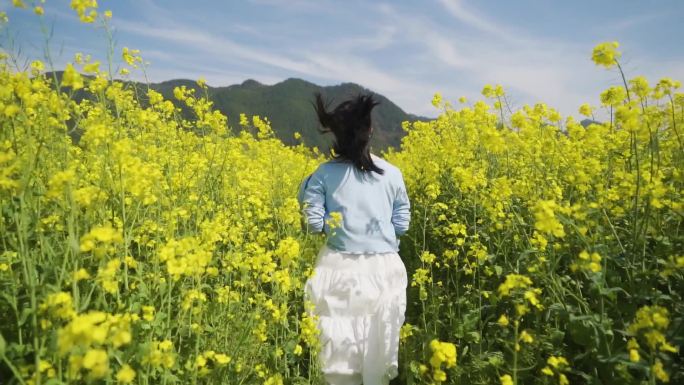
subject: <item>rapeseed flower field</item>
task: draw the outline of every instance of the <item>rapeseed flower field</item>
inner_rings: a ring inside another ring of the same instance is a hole
[[[0,379],[6,384],[322,384],[316,358],[318,344],[316,322],[303,298],[303,287],[324,237],[303,232],[296,194],[300,181],[327,158],[316,149],[285,145],[275,137],[266,117],[240,116],[240,127],[229,127],[207,98],[181,86],[173,97],[193,112],[193,119],[184,119],[179,108],[153,90],[143,91],[115,78],[109,65],[79,54],[58,78],[45,62],[34,60],[26,71],[17,70],[5,54],[0,62]],[[593,120],[585,126],[542,103],[512,111],[502,86],[484,85],[482,100],[454,105],[435,94],[433,104],[442,111],[435,120],[406,124],[401,148],[382,155],[402,170],[412,204],[412,222],[400,252],[411,277],[407,321],[401,332],[399,384],[631,384],[684,383],[684,198],[684,98],[680,82],[668,78],[653,82],[621,72],[619,43],[607,41],[588,51],[587,60],[620,73],[625,83],[602,92],[600,106],[581,105],[578,112]],[[112,13],[99,10],[94,0],[71,0],[71,6],[83,23],[107,25]],[[124,47],[118,77],[145,70],[141,52]],[[42,15],[42,6],[14,0],[13,4]],[[599,109],[609,117],[600,123],[592,118]],[[88,95],[76,102],[76,91]]]

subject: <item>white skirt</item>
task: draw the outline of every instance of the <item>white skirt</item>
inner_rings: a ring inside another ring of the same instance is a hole
[[[342,253],[323,246],[318,255],[313,275],[305,284],[305,295],[314,305],[314,312],[319,318],[318,324],[321,345],[320,360],[323,372],[328,382],[333,385],[385,385],[398,374],[398,359],[399,331],[405,319],[407,278],[406,268],[397,252],[379,253]]]

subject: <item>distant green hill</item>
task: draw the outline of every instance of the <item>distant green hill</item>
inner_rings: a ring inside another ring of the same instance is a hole
[[[282,82],[269,86],[250,79],[241,84],[224,87],[208,87],[207,92],[215,107],[227,116],[231,127],[238,128],[239,114],[258,115],[269,119],[277,136],[288,144],[297,144],[293,134],[298,131],[302,136],[302,141],[308,146],[317,146],[322,150],[326,150],[331,140],[331,134],[320,134],[317,130],[317,122],[312,104],[315,92],[320,92],[328,99],[332,101],[331,108],[352,96],[370,91],[355,83],[344,83],[339,85],[323,87],[300,79],[291,78]],[[375,150],[384,149],[391,146],[398,147],[404,134],[400,124],[404,121],[426,120],[426,118],[408,114],[384,96],[375,94],[380,105],[374,109],[372,117],[375,129],[372,145]],[[168,100],[173,100],[173,89],[181,85],[199,90],[194,80],[177,79],[158,83],[149,84],[151,88],[161,92]]]
[[[354,83],[344,83],[333,86],[321,86],[299,79],[291,78],[273,85],[265,85],[250,79],[241,84],[224,87],[207,87],[207,93],[214,104],[214,108],[220,111],[228,117],[229,125],[234,129],[239,129],[239,114],[244,113],[249,116],[256,115],[268,118],[277,137],[287,144],[294,145],[300,142],[294,139],[295,131],[302,135],[301,141],[308,146],[316,146],[323,151],[327,151],[332,140],[332,134],[320,134],[317,129],[318,125],[312,103],[316,92],[321,92],[324,97],[331,102],[330,109],[341,102],[360,93],[368,93],[372,91]],[[371,144],[375,152],[390,147],[398,148],[404,133],[401,127],[403,121],[429,120],[427,118],[407,113],[383,95],[373,93],[380,103],[373,111],[372,118],[375,130]],[[186,115],[190,116],[189,110],[173,97],[174,87],[185,86],[189,89],[195,89],[196,94],[200,95],[204,92],[194,80],[182,79],[176,79],[158,83],[150,83],[149,87],[161,93],[164,97],[180,107]],[[132,86],[138,89],[143,103],[148,85],[131,81]],[[82,89],[73,95],[77,101],[88,96]],[[56,78],[61,79],[63,72],[58,70]],[[78,140],[80,133],[76,132],[73,139]],[[45,75],[51,77],[51,72]]]

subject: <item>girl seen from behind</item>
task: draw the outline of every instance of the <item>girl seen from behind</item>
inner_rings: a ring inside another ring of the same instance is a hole
[[[316,94],[315,110],[323,132],[332,132],[334,136],[332,159],[323,163],[301,183],[298,196],[308,232],[326,233],[326,242],[318,254],[313,275],[305,284],[305,296],[314,306],[313,312],[317,315],[321,346],[320,361],[326,381],[332,385],[375,385],[386,384],[398,374],[398,356],[399,330],[403,323],[406,306],[407,273],[399,254],[399,237],[408,230],[410,219],[410,205],[401,172],[398,168],[370,152],[370,142],[373,132],[371,113],[377,103],[371,95],[360,95],[342,103],[330,112],[321,95]]]

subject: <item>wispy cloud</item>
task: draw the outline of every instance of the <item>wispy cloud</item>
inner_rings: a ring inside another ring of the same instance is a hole
[[[242,44],[228,38],[213,35],[174,20],[172,25],[157,25],[121,20],[117,20],[116,27],[122,32],[170,42],[177,48],[173,55],[178,56],[180,52],[203,52],[202,60],[210,60],[215,66],[238,61],[268,68],[278,68],[286,77],[298,76],[310,79],[319,79],[326,83],[354,82],[391,97],[399,105],[412,111],[417,102],[414,98],[418,89],[422,99],[419,113],[424,112],[429,100],[431,86],[414,80],[395,76],[376,64],[360,56],[355,52],[381,49],[392,43],[396,32],[396,27],[389,25],[378,25],[374,34],[354,35],[343,39],[328,47],[318,45],[313,49],[300,48],[290,49],[285,53],[278,53]],[[211,67],[197,68],[197,72],[206,76]],[[194,57],[188,53],[185,58],[191,66]],[[231,76],[221,76],[215,71],[213,78],[234,78]],[[259,81],[269,81],[263,77]]]
[[[397,37],[399,30],[398,26],[386,24],[375,25],[376,30],[372,33],[362,35],[342,38],[334,44],[336,50],[342,50],[346,52],[354,50],[355,51],[378,51],[384,49],[397,42]]]
[[[606,23],[599,25],[602,29],[610,31],[623,31],[635,28],[644,24],[652,22],[657,20],[663,17],[665,13],[659,12],[652,12],[648,13],[635,15],[631,17],[616,21]]]
[[[459,21],[468,25],[476,28],[481,31],[493,34],[499,37],[504,37],[508,35],[500,26],[478,15],[464,6],[462,0],[438,0],[439,3],[455,18]]]
[[[169,41],[180,45],[185,49],[212,53],[211,60],[225,58],[227,54],[232,58],[236,57],[258,63],[301,73],[308,73],[312,70],[309,65],[289,58],[240,44],[226,38],[214,36],[196,29],[177,25],[170,27],[155,27],[140,23],[122,21],[117,24],[121,29],[135,34]]]
[[[551,38],[528,36],[512,27],[498,20],[491,20],[479,14],[460,1],[439,0],[440,4],[458,21],[470,28],[484,33],[473,33],[466,29],[442,25],[437,29],[429,20],[411,15],[402,14],[394,9],[387,14],[405,27],[406,38],[422,45],[426,52],[453,69],[456,73],[455,77],[469,80],[470,96],[478,96],[471,87],[479,83],[478,91],[484,84],[497,83],[503,84],[519,103],[532,103],[543,100],[567,113],[574,113],[576,107],[588,98],[587,90],[596,91],[601,84],[601,74],[588,59],[590,47]],[[447,91],[454,98],[460,95]]]
[[[261,5],[270,6],[285,7],[290,9],[295,8],[299,10],[314,11],[320,10],[320,9],[325,7],[329,1],[321,0],[249,0],[249,2],[254,4]]]
[[[482,98],[480,91],[485,84],[501,83],[518,105],[543,101],[571,115],[582,102],[597,103],[601,89],[620,82],[618,74],[594,66],[589,59],[592,46],[604,39],[618,39],[624,46],[623,65],[629,74],[643,74],[656,81],[659,76],[683,77],[684,60],[676,49],[664,49],[669,44],[674,44],[682,29],[673,22],[684,9],[680,1],[661,0],[658,7],[638,5],[613,9],[614,4],[596,4],[589,15],[578,7],[541,4],[536,0],[519,0],[516,4],[446,0],[419,2],[377,2],[354,0],[342,3],[329,0],[252,0],[244,2],[187,2],[180,0],[111,0],[102,0],[101,7],[113,7],[117,44],[142,49],[143,57],[152,62],[148,74],[153,81],[182,77],[195,79],[203,75],[212,86],[239,83],[250,77],[269,85],[293,76],[324,85],[355,82],[388,97],[407,111],[434,116],[437,112],[430,104],[433,92],[440,91],[451,101],[463,95],[472,100]],[[92,53],[101,60],[106,56],[102,32],[78,23],[74,12],[47,2],[46,20],[56,20],[56,43],[63,45],[65,55],[55,60],[59,68],[77,51]],[[9,12],[18,30],[38,30],[35,17],[29,18],[30,12]],[[28,32],[19,37],[21,45],[41,57],[40,40]],[[558,26],[553,23],[561,9],[567,15]]]
[[[369,8],[373,15],[373,26],[371,30],[339,37],[329,46],[325,42],[283,50],[261,47],[257,44],[242,44],[233,39],[208,33],[195,26],[186,24],[176,19],[167,19],[161,24],[151,20],[147,23],[119,20],[117,27],[123,31],[150,38],[170,42],[177,48],[175,56],[182,52],[201,52],[202,60],[210,60],[214,66],[248,65],[262,73],[277,72],[286,77],[296,76],[328,84],[349,81],[358,83],[387,96],[409,111],[431,115],[436,112],[430,105],[429,101],[436,90],[454,98],[465,94],[470,97],[479,97],[478,92],[485,83],[502,83],[519,103],[532,103],[543,100],[567,113],[574,112],[578,105],[586,101],[588,89],[595,90],[596,80],[600,84],[601,74],[588,62],[587,47],[541,37],[533,37],[520,33],[513,37],[514,28],[496,20],[491,20],[457,1],[439,0],[440,4],[467,29],[437,24],[427,16],[408,14],[400,8],[387,4]],[[396,42],[409,43],[415,47],[415,52],[404,59],[411,70],[400,68],[389,68],[364,56],[364,51],[383,51]],[[454,72],[449,78],[425,77],[426,73],[435,68],[434,60]],[[198,72],[215,79],[233,79],[232,75],[221,76],[219,71],[212,71],[212,66],[195,66]],[[191,53],[185,56],[186,64],[176,67],[185,72],[195,65]],[[467,84],[460,83],[458,79],[467,79]]]

